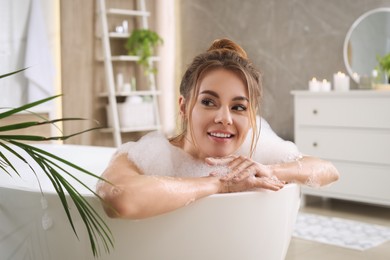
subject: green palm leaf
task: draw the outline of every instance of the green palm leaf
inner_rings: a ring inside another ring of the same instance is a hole
[[[113,246],[113,236],[109,228],[104,221],[96,211],[68,180],[63,176],[66,175],[75,180],[97,197],[101,199],[99,195],[68,170],[63,167],[65,165],[73,170],[75,170],[91,176],[99,180],[106,181],[102,178],[66,160],[48,152],[31,145],[18,141],[37,141],[60,140],[65,140],[73,136],[77,135],[100,128],[101,127],[95,127],[69,135],[54,136],[50,137],[30,135],[0,134],[0,146],[18,159],[29,166],[33,174],[37,177],[40,188],[42,190],[36,173],[34,169],[30,164],[15,148],[22,149],[34,161],[50,180],[58,195],[70,224],[77,238],[78,237],[69,208],[69,204],[66,195],[67,193],[73,202],[86,227],[89,238],[92,251],[95,257],[100,255],[100,245],[102,244],[107,253]],[[14,124],[2,125],[0,128],[0,133],[14,130],[30,128],[41,125],[52,124],[65,121],[86,120],[82,118],[59,118],[61,119],[50,120],[22,122]],[[12,108],[0,113],[0,120],[6,118],[19,112],[24,111],[54,99],[62,95],[56,95],[54,96],[39,100],[16,108]],[[4,153],[0,151],[0,171],[10,175],[14,173],[20,176],[17,169],[11,162]],[[0,75],[0,79],[25,70],[21,69],[4,75]]]
[[[10,116],[19,112],[27,110],[30,108],[35,107],[43,103],[47,102],[60,96],[62,95],[56,95],[54,96],[53,96],[43,99],[30,103],[27,104],[7,111],[2,113],[0,113],[0,119],[2,119]]]
[[[0,79],[1,78],[7,77],[11,75],[16,74],[29,68],[22,68],[24,69],[17,70],[6,74],[0,75]]]
[[[82,120],[86,120],[82,118],[62,118],[60,119],[51,120],[39,121],[33,121],[25,122],[3,126],[0,127],[0,132],[6,131],[10,131],[15,130],[27,128],[42,125],[53,124],[58,122],[69,121]],[[88,130],[92,130],[94,129],[90,129]]]

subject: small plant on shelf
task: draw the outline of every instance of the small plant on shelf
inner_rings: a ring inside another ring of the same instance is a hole
[[[149,59],[153,54],[154,48],[163,43],[163,39],[155,32],[147,29],[134,29],[131,34],[127,40],[125,47],[129,55],[135,55],[140,57],[138,63],[144,67],[146,74],[151,73],[156,73],[156,69],[151,66]]]
[[[387,54],[383,56],[377,56],[378,64],[377,68],[380,73],[378,76],[381,77],[382,73],[384,75],[385,81],[386,84],[390,84],[390,53]]]

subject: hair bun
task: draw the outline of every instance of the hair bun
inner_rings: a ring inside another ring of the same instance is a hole
[[[238,55],[245,59],[247,59],[247,55],[243,48],[242,49],[239,45],[228,39],[216,39],[209,48],[208,51],[219,50],[228,50],[236,52]]]

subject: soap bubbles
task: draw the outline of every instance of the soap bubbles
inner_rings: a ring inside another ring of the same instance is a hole
[[[163,134],[157,132],[153,132],[146,135],[137,142],[130,142],[123,145],[119,148],[118,153],[127,153],[128,158],[137,166],[140,171],[146,175],[181,177],[198,177],[209,176],[212,172],[214,176],[223,176],[231,171],[227,166],[219,165],[211,166],[204,162],[194,158],[180,148],[170,144]],[[259,140],[252,159],[263,164],[274,164],[294,161],[303,157],[294,143],[282,139],[276,135],[267,122],[263,119],[258,118],[259,125],[261,125],[261,131]],[[249,156],[251,141],[251,133],[248,133],[247,137],[241,148],[237,151],[237,155]]]

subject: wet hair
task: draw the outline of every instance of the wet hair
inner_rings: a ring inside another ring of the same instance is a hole
[[[259,136],[256,123],[256,115],[259,108],[262,95],[261,76],[248,58],[246,52],[239,45],[228,39],[219,39],[214,41],[207,51],[196,56],[185,72],[180,85],[180,94],[185,98],[185,106],[186,116],[182,123],[182,133],[172,140],[180,140],[186,133],[189,126],[192,130],[191,117],[192,111],[195,105],[197,96],[198,96],[201,82],[207,74],[216,69],[224,69],[235,73],[243,82],[247,89],[249,97],[249,114],[252,130],[252,138],[250,156],[252,155]],[[196,143],[192,135],[192,140]]]

